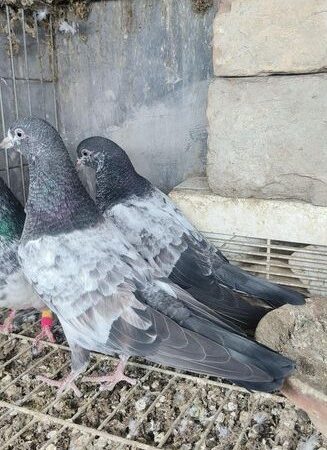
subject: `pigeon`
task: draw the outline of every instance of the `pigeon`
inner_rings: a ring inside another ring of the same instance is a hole
[[[231,321],[246,330],[253,331],[262,317],[271,309],[286,304],[303,304],[305,300],[302,294],[252,275],[229,263],[228,259],[199,232],[165,194],[155,187],[146,179],[137,173],[125,151],[111,140],[101,137],[91,137],[82,141],[77,148],[77,166],[80,168],[84,166],[92,167],[96,172],[96,202],[103,215],[114,222],[126,238],[152,267],[159,269],[174,282],[210,307],[218,311],[227,321]]]
[[[42,330],[36,337],[34,346],[39,348],[40,340],[45,338],[54,343],[54,338],[51,331],[52,321],[52,313],[46,307],[24,276],[20,268],[17,255],[18,245],[23,229],[25,218],[25,213],[23,207],[10,190],[5,183],[0,177],[0,307],[11,308],[9,313],[3,324],[0,327],[0,332],[6,334],[13,331],[13,321],[17,310],[32,308],[42,309],[41,326]]]
[[[87,368],[91,350],[108,355],[119,354],[120,362],[112,375],[86,377],[86,381],[100,382],[103,389],[110,389],[122,379],[132,384],[136,381],[124,375],[124,367],[129,357],[136,356],[145,358],[150,361],[180,369],[228,379],[249,389],[270,392],[280,388],[285,380],[294,370],[294,362],[248,338],[227,330],[220,325],[220,321],[213,312],[149,264],[126,239],[113,222],[106,220],[81,183],[67,150],[58,132],[46,121],[33,117],[19,119],[10,127],[7,138],[9,145],[25,156],[29,165],[30,180],[25,223],[18,254],[24,274],[46,304],[59,318],[71,351],[71,373],[60,380],[40,379],[59,388],[57,396],[71,388],[76,394],[81,395],[74,381]]]

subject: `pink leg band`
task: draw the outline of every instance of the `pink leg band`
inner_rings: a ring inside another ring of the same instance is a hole
[[[41,320],[41,327],[44,328],[49,327],[50,329],[53,323],[53,319],[50,317],[42,317]]]

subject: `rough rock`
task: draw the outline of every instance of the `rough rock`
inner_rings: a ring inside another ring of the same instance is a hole
[[[294,252],[289,259],[289,265],[292,271],[301,281],[311,295],[327,295],[327,246],[322,246],[308,245],[304,249]]]
[[[322,71],[327,65],[327,55],[326,51],[327,41],[327,0],[222,0],[221,4],[214,23],[214,47],[213,54],[215,75],[250,75],[276,73],[302,73]]]
[[[207,173],[209,185],[214,192],[225,197],[247,197],[303,200],[318,205],[327,206],[327,128],[326,124],[327,110],[327,75],[316,74],[288,77],[283,76],[267,77],[217,79],[212,82],[209,91],[207,115],[209,123]]]
[[[317,428],[327,436],[327,302],[325,298],[307,299],[307,304],[302,306],[286,305],[267,314],[258,325],[256,332],[256,340],[295,360],[297,367],[293,376],[289,378],[283,388],[283,393],[295,404],[306,411]]]

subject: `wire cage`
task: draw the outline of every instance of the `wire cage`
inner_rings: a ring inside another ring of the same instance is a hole
[[[139,380],[135,386],[119,386],[113,393],[101,392],[90,384],[80,383],[84,398],[78,399],[68,394],[57,400],[54,390],[37,380],[36,375],[45,372],[54,377],[67,373],[69,369],[69,349],[57,325],[57,336],[60,344],[45,343],[42,353],[35,358],[31,352],[32,336],[39,325],[33,312],[19,316],[14,333],[6,337],[0,335],[0,449],[26,448],[43,450],[68,449],[179,449],[183,450],[226,449],[299,449],[309,441],[315,449],[326,444],[303,413],[295,409],[281,396],[249,393],[244,389],[206,377],[171,370],[135,360],[128,363],[128,372]],[[48,14],[46,20],[39,21],[35,14],[23,9],[13,9],[4,4],[0,16],[0,42],[1,46],[0,73],[0,116],[2,133],[6,135],[7,127],[19,116],[32,114],[46,119],[61,131],[58,110],[57,90],[58,86],[56,46],[53,16]],[[307,291],[311,287],[325,295],[327,288],[325,284],[327,252],[325,247],[315,251],[299,244],[208,233],[208,237],[233,261],[248,270],[284,284]],[[28,171],[22,157],[6,153],[0,156],[0,173],[21,201],[25,202],[28,190]],[[95,354],[87,372],[107,370],[115,359]],[[300,252],[293,260],[295,265],[310,266],[311,275],[305,277],[286,269],[291,253]],[[317,267],[317,259],[324,262]],[[1,322],[5,311],[0,311]]]
[[[50,15],[46,26],[41,27],[35,15],[32,20],[29,12],[29,25],[26,21],[26,13],[24,9],[20,9],[15,12],[6,4],[2,9],[0,26],[3,31],[0,35],[1,58],[0,63],[0,106],[2,134],[6,134],[8,125],[19,117],[33,114],[51,122],[54,126],[58,127],[58,116],[57,111],[54,40],[52,19]],[[9,154],[5,150],[5,154],[0,161],[0,175],[4,178],[20,200],[25,204],[28,180],[27,168],[21,156]]]

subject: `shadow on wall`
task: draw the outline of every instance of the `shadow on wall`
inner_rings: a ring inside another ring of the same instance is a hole
[[[204,172],[207,132],[206,109],[208,84],[212,76],[212,24],[215,12],[215,7],[208,7],[200,14],[194,11],[195,3],[189,0],[152,2],[146,0],[130,0],[128,8],[125,1],[93,3],[90,16],[83,31],[85,39],[80,36],[67,37],[61,35],[57,37],[58,73],[58,94],[60,129],[68,147],[72,152],[79,141],[90,135],[102,135],[112,138],[128,152],[138,170],[166,192],[187,177]]]

